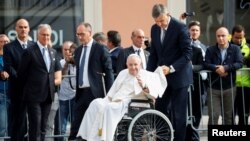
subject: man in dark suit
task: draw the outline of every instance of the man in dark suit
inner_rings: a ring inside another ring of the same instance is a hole
[[[133,43],[131,47],[126,48],[120,51],[119,56],[118,54],[117,66],[116,71],[117,69],[117,74],[124,69],[126,69],[127,68],[126,63],[127,57],[131,54],[137,54],[141,57],[142,63],[142,68],[145,69],[146,69],[149,53],[149,52],[143,49],[145,35],[143,30],[139,29],[137,29],[133,31],[131,37],[132,43]]]
[[[97,98],[101,98],[105,96],[105,92],[109,90],[114,80],[112,69],[112,64],[109,52],[108,53],[107,47],[101,44],[96,42],[92,37],[92,26],[88,23],[82,23],[77,26],[76,34],[78,38],[82,45],[78,47],[75,51],[74,58],[77,72],[76,73],[77,87],[75,100],[74,115],[71,127],[70,132],[69,140],[76,140],[76,136],[78,132],[81,122],[86,111],[91,101]],[[102,81],[102,77],[104,77],[104,82]]]
[[[29,125],[29,141],[45,141],[46,125],[51,107],[52,101],[54,100],[55,82],[55,76],[58,72],[61,73],[61,66],[59,61],[56,55],[57,55],[56,50],[50,47],[52,30],[49,24],[40,24],[38,27],[38,40],[36,44],[25,50],[22,56],[21,62],[18,71],[18,80],[21,86],[20,90],[23,92],[23,99],[27,105],[27,109]]]
[[[28,41],[30,28],[29,29],[29,24],[27,20],[25,19],[19,19],[16,23],[16,27],[15,27],[17,34],[17,38],[13,41],[8,44],[5,45],[4,50],[4,56],[3,54],[4,60],[4,65],[5,63],[4,70],[9,73],[9,86],[8,90],[10,97],[10,120],[8,123],[9,131],[9,137],[10,135],[12,141],[20,141],[24,140],[24,135],[25,135],[27,131],[26,118],[26,106],[21,99],[22,98],[22,94],[18,89],[19,85],[17,82],[17,71],[20,64],[21,57],[26,47],[27,49],[35,43],[31,41]]]
[[[165,75],[168,82],[168,86],[162,98],[156,100],[156,109],[162,112],[169,117],[175,131],[174,134],[174,141],[184,141],[185,139],[186,125],[187,109],[188,91],[188,87],[193,83],[191,59],[192,59],[192,47],[190,46],[191,40],[188,33],[187,27],[182,23],[170,16],[165,6],[161,4],[155,4],[152,10],[152,15],[156,23],[152,26],[151,31],[151,48],[148,63],[147,69],[150,71],[154,71],[158,66],[162,66]]]
[[[118,31],[111,30],[107,32],[107,39],[108,37],[107,45],[109,49],[109,51],[111,55],[112,65],[114,76],[117,76],[117,73],[116,69],[118,56],[122,48],[121,45],[121,37]]]

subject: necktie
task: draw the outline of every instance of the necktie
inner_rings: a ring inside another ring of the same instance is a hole
[[[79,78],[78,76],[79,85],[82,86],[84,81],[83,81],[84,67],[86,55],[87,50],[87,46],[85,46],[83,47],[84,51],[80,62],[79,69]]]
[[[140,50],[139,48],[136,52],[139,57],[140,55]]]
[[[165,36],[165,29],[161,29],[161,44],[163,44]]]
[[[141,49],[139,49],[136,51],[137,55],[141,58],[141,67],[144,68],[143,63],[143,61],[141,53]]]
[[[43,50],[43,56],[46,66],[46,67],[49,72],[50,68],[50,61],[48,49],[44,47]]]
[[[22,48],[25,49],[27,48],[27,45],[26,44],[22,44]]]

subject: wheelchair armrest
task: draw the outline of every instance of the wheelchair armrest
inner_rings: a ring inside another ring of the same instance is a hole
[[[150,99],[146,100],[136,99],[132,99],[129,104],[128,107],[128,116],[133,117],[140,112],[147,109],[153,109],[154,107],[153,101]]]
[[[128,107],[133,106],[133,103],[138,103],[138,105],[150,104],[150,108],[153,108],[154,110],[154,101],[151,99],[144,99],[146,100],[142,99],[133,99],[129,102]]]

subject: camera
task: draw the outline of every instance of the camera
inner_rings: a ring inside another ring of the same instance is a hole
[[[242,52],[242,56],[245,56],[245,52]]]
[[[183,13],[184,18],[185,17],[189,17],[188,16],[190,17],[195,16],[195,12],[187,12]]]
[[[149,43],[150,45],[149,40],[145,40],[144,43],[146,47],[149,47]]]

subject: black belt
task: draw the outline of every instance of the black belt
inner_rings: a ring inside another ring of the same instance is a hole
[[[91,88],[89,87],[85,87],[81,88],[78,89],[82,90],[89,90]]]

